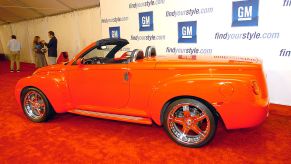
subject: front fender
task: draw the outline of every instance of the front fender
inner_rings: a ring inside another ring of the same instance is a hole
[[[154,87],[153,92],[151,96],[149,105],[150,113],[152,118],[158,125],[162,125],[161,118],[161,112],[164,105],[170,100],[176,97],[196,97],[204,100],[210,104],[215,108],[222,118],[226,125],[229,119],[228,109],[222,107],[227,104],[231,104],[238,101],[239,103],[241,100],[248,101],[253,101],[254,98],[251,95],[251,89],[249,83],[250,79],[255,78],[251,75],[192,75],[179,75],[158,84]]]
[[[58,113],[62,113],[67,111],[71,108],[72,108],[71,100],[66,80],[64,74],[60,72],[56,73],[49,73],[42,75],[35,75],[24,78],[19,80],[16,86],[15,93],[17,101],[21,106],[21,94],[24,88],[29,87],[33,87],[38,89],[42,91],[46,96],[56,112]]]

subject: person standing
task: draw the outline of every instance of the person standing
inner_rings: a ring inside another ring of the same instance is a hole
[[[45,42],[43,43],[47,46],[48,50],[48,55],[49,65],[51,65],[56,64],[57,52],[57,46],[58,42],[56,36],[55,38],[55,33],[53,31],[49,31],[48,33],[49,39],[50,37],[49,43],[45,43]]]
[[[43,49],[44,45],[41,43],[40,38],[39,36],[35,36],[33,42],[33,48],[35,59],[35,66],[36,68],[40,68],[46,66],[47,66],[47,64],[45,56],[45,51]]]
[[[15,37],[17,36],[13,35],[11,36],[11,40],[9,41],[7,46],[10,51],[10,62],[11,60],[10,67],[10,72],[14,72],[14,63],[16,63],[17,72],[20,72],[20,55],[21,45],[19,41],[15,39],[17,38]]]

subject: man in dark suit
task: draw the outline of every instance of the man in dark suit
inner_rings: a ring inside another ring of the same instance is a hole
[[[49,65],[56,64],[57,52],[57,46],[58,42],[56,36],[55,38],[55,33],[53,31],[49,31],[48,34],[48,35],[50,39],[49,43],[43,43],[47,46],[48,50],[48,53]]]

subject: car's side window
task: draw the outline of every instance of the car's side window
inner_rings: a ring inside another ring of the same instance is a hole
[[[85,59],[95,58],[93,57],[98,57],[102,58],[106,57],[107,54],[108,53],[103,50],[100,50],[96,48],[92,50],[86,54],[83,58],[83,59],[87,60]]]
[[[96,64],[106,64],[103,62],[107,60],[106,58],[107,54],[111,51],[111,47],[107,47],[104,49],[99,49],[95,48],[88,52],[83,56],[83,64],[87,65]]]
[[[87,65],[106,64],[117,64],[128,63],[128,62],[127,58],[119,58],[120,54],[121,53],[125,53],[117,50],[119,49],[116,50],[116,45],[108,45],[98,49],[99,48],[95,48],[86,53],[82,58],[83,58],[83,64]]]

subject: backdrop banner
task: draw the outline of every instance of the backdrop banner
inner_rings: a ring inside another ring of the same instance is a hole
[[[290,21],[291,11],[291,0],[270,0],[266,1],[258,0],[224,0],[220,1],[214,0],[122,0],[101,0],[101,16],[102,38],[115,37],[119,37],[127,39],[131,44],[124,50],[131,50],[134,48],[145,50],[147,45],[156,46],[158,54],[169,55],[176,55],[180,54],[191,55],[236,56],[251,56],[263,59],[265,72],[266,72],[270,98],[271,103],[287,105],[291,105],[291,25]]]

